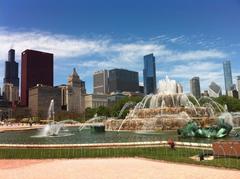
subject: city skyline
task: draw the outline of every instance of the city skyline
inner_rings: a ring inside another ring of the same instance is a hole
[[[192,3],[189,1],[172,5],[172,3],[152,1],[138,3],[122,1],[113,5],[111,2],[104,2],[92,4],[87,2],[80,2],[72,1],[69,5],[66,1],[56,4],[52,2],[43,1],[37,7],[30,1],[25,1],[10,3],[6,1],[1,4],[0,11],[1,18],[0,21],[0,42],[2,47],[0,50],[0,71],[1,87],[4,73],[4,61],[7,60],[7,51],[11,48],[16,49],[16,61],[20,63],[20,56],[21,52],[28,48],[41,51],[49,52],[54,54],[55,65],[54,67],[55,85],[59,85],[65,82],[73,67],[77,68],[80,78],[86,82],[87,91],[91,93],[93,88],[92,76],[94,72],[104,69],[122,68],[139,72],[139,80],[143,84],[143,56],[152,52],[156,58],[157,85],[159,80],[163,78],[166,74],[171,78],[175,79],[183,85],[185,92],[190,92],[189,81],[193,76],[199,76],[201,80],[201,86],[202,90],[207,89],[212,80],[214,81],[224,89],[224,78],[222,66],[222,62],[226,60],[230,60],[232,65],[233,79],[233,83],[236,83],[236,78],[239,74],[238,70],[240,66],[238,60],[240,56],[239,52],[240,40],[238,33],[240,29],[240,24],[236,19],[240,12],[240,4],[236,1],[215,1],[209,2],[205,1]],[[151,12],[141,14],[142,11],[148,4],[151,8]],[[83,9],[90,6],[95,13],[91,14]],[[30,9],[31,18],[27,12],[26,9]],[[60,15],[55,12],[65,12]],[[106,18],[110,13],[112,17]],[[21,14],[17,9],[21,9]],[[44,8],[45,13],[41,13]],[[224,15],[219,12],[225,12]]]

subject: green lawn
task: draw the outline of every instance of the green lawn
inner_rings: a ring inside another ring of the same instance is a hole
[[[173,150],[167,147],[143,147],[141,148],[97,148],[91,149],[81,148],[73,149],[75,148],[67,149],[0,149],[0,158],[3,159],[50,159],[69,158],[67,159],[76,158],[90,158],[125,157],[140,157],[158,160],[170,161],[171,162],[183,163],[203,165],[231,168],[240,169],[240,159],[232,158],[218,158],[211,161],[195,161],[189,158],[190,157],[198,154],[204,152],[209,152],[198,149],[180,148]]]

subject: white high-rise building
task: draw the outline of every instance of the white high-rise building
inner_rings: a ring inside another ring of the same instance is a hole
[[[222,91],[220,86],[214,82],[210,82],[212,83],[210,84],[208,89],[208,93],[210,97],[216,97],[214,98],[221,96],[222,95]]]

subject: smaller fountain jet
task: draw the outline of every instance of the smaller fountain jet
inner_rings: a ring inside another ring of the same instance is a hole
[[[54,108],[54,99],[52,99],[49,106],[48,113],[48,122],[51,118],[54,122],[55,115]]]
[[[65,123],[61,122],[55,122],[55,118],[54,103],[54,99],[52,99],[49,106],[48,113],[48,124],[44,127],[41,135],[44,136],[58,136],[60,130],[64,127],[63,124]]]

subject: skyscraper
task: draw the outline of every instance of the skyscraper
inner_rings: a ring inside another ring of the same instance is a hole
[[[196,97],[197,99],[201,97],[200,82],[200,78],[198,77],[193,77],[190,81],[190,88],[192,95]]]
[[[126,70],[124,69],[113,69],[109,71],[109,81],[108,79],[109,85],[109,93],[114,92],[121,92],[125,91],[130,92],[135,92],[139,91],[139,83],[138,72]]]
[[[150,55],[145,55],[144,58],[144,67],[143,71],[144,85],[144,93],[146,94],[155,93],[156,91],[156,71],[155,62],[155,58],[153,54],[148,54]]]
[[[14,49],[10,49],[8,52],[8,61],[5,62],[5,71],[4,82],[3,95],[5,100],[12,103],[13,104],[18,102],[19,100],[19,86],[18,69],[18,64],[15,60],[15,51]]]
[[[228,61],[224,61],[223,64],[224,76],[225,86],[226,94],[227,94],[233,84],[232,77],[231,67],[231,63],[228,59]]]
[[[98,71],[94,73],[93,78],[93,84],[94,94],[107,94],[109,90],[108,87],[109,89],[108,78],[109,74],[107,70],[100,70],[102,71]]]
[[[50,86],[53,86],[53,54],[49,53],[32,50],[24,50],[26,51],[22,52],[21,67],[21,105],[26,106],[28,106],[29,90],[31,88],[39,84]]]
[[[8,52],[8,61],[5,62],[5,72],[4,83],[7,83],[14,84],[12,85],[19,88],[19,84],[18,71],[18,64],[15,60],[15,51],[14,49],[10,49]]]

